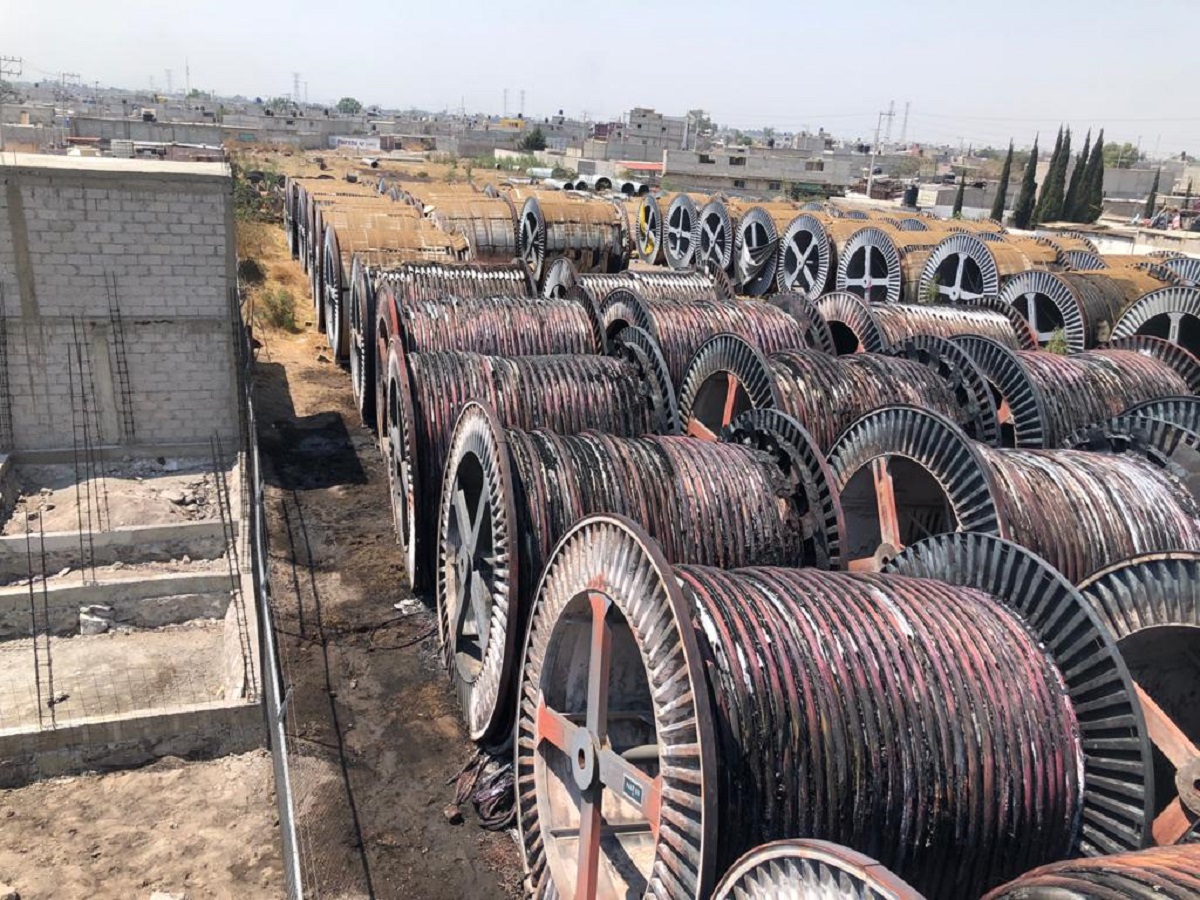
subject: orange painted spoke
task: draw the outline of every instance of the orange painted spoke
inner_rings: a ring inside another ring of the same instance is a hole
[[[697,418],[694,416],[688,420],[687,431],[688,436],[699,438],[704,440],[715,441],[717,438],[716,434],[712,431]]]
[[[734,413],[734,409],[739,385],[736,379],[731,376],[727,376],[727,391],[721,421],[722,426],[728,425],[732,420]]]
[[[1172,845],[1178,842],[1187,832],[1195,820],[1184,807],[1180,799],[1177,797],[1155,818],[1152,829],[1152,833],[1155,845]]]
[[[569,753],[572,735],[578,727],[569,721],[560,713],[550,708],[542,697],[539,702],[536,721],[536,733],[538,741],[546,741],[556,747],[564,753]]]
[[[887,459],[882,457],[874,460],[872,464],[879,515],[880,534],[882,542],[889,544],[897,551],[903,548],[901,540],[897,508],[893,483]]]
[[[598,886],[601,825],[601,805],[598,798],[594,801],[585,794],[580,807],[580,827],[576,900],[594,900],[598,895]]]
[[[1167,758],[1176,769],[1180,769],[1191,760],[1197,758],[1200,754],[1196,747],[1171,719],[1139,685],[1134,686],[1143,711],[1151,741]]]
[[[588,679],[587,729],[598,744],[604,744],[607,734],[609,676],[611,663],[611,630],[607,621],[607,614],[612,602],[601,593],[591,593],[589,597],[592,611],[592,622]]]
[[[599,773],[602,784],[623,800],[639,809],[654,834],[658,833],[661,804],[661,777],[653,777],[645,773],[632,763],[610,749],[604,749],[599,756]]]

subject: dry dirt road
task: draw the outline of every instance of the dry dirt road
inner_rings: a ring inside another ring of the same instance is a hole
[[[393,605],[409,597],[392,528],[385,471],[373,434],[358,422],[347,372],[330,361],[323,337],[309,324],[298,334],[262,332],[255,378],[256,413],[266,481],[273,598],[285,680],[291,686],[290,721],[304,877],[314,896],[335,898],[501,898],[520,895],[519,853],[510,834],[484,831],[464,806],[465,823],[451,825],[442,811],[454,798],[451,780],[473,750],[462,729],[449,683],[436,660],[435,618],[426,605],[404,616]],[[301,326],[313,319],[303,277],[284,249],[279,229],[272,257],[265,261],[269,279],[293,286]]]

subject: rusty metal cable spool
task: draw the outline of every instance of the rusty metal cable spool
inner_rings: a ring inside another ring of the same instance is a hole
[[[316,302],[321,311],[317,324],[324,329],[328,344],[337,362],[345,361],[349,353],[350,334],[347,307],[353,274],[354,259],[360,256],[375,268],[395,266],[412,259],[410,247],[413,238],[404,232],[429,230],[420,220],[403,217],[394,218],[380,217],[373,211],[357,210],[327,210],[325,218],[323,255],[316,280],[318,295]],[[447,252],[456,258],[465,248],[465,243],[447,241]]]
[[[905,342],[896,346],[905,350],[891,355],[862,354],[834,357],[812,350],[783,350],[766,356],[747,340],[732,334],[720,334],[707,341],[695,354],[680,387],[680,410],[687,434],[711,440],[747,409],[778,409],[798,421],[809,432],[820,449],[827,452],[843,429],[871,409],[898,404],[912,404],[934,408],[986,438],[996,435],[995,412],[986,383],[964,352],[943,339],[925,338],[909,359]]]
[[[836,250],[826,229],[830,218],[822,213],[801,213],[788,224],[780,239],[778,267],[776,275],[778,290],[798,292],[814,299],[827,291],[836,270]]]
[[[1037,238],[1049,244],[1056,252],[1058,265],[1070,265],[1066,254],[1071,251],[1089,252],[1094,254],[1098,253],[1098,249],[1093,241],[1083,235],[1059,232],[1044,232],[1037,234]]]
[[[666,195],[658,196],[648,193],[641,197],[635,217],[635,248],[639,259],[649,264],[665,264],[665,229],[670,198]]]
[[[440,639],[447,667],[455,684],[470,736],[476,740],[496,739],[512,730],[513,674],[537,580],[553,547],[576,520],[595,512],[629,516],[658,541],[669,561],[733,567],[748,565],[828,565],[838,541],[836,501],[828,491],[828,472],[819,453],[797,426],[787,432],[804,446],[786,454],[786,468],[768,451],[755,448],[756,430],[748,428],[737,436],[747,443],[705,443],[681,437],[620,437],[592,432],[570,435],[502,428],[491,409],[479,404],[466,405],[451,438],[441,493],[436,576]],[[787,446],[772,438],[772,451]]]
[[[931,252],[920,275],[918,291],[920,297],[925,298],[935,295],[940,299],[953,303],[972,298],[998,296],[1003,284],[1008,278],[1036,267],[1024,251],[1024,243],[1020,246],[1010,241],[986,241],[977,234],[953,233],[941,240]]]
[[[693,268],[696,263],[696,231],[699,221],[699,209],[709,201],[705,195],[681,193],[672,197],[667,208],[664,230],[664,252],[667,264],[672,268],[679,270]]]
[[[1135,335],[1148,335],[1165,339],[1182,347],[1195,355],[1200,354],[1200,289],[1174,286],[1152,291],[1131,304],[1113,328],[1113,338],[1120,338]]]
[[[905,232],[882,225],[871,225],[856,231],[838,251],[836,282],[837,291],[852,293],[874,303],[914,302],[922,296],[917,292],[920,273],[933,248],[938,233],[920,232]]]
[[[1197,545],[1200,535],[1200,506],[1178,477],[1145,455],[1064,450],[1011,450],[991,448],[969,439],[952,421],[934,411],[898,406],[872,411],[845,429],[828,455],[842,503],[846,530],[844,555],[852,569],[870,569],[925,535],[960,531],[992,534],[1011,539],[1043,557],[1076,583],[1117,560],[1131,555]]]
[[[983,236],[985,240],[991,237],[1004,237],[1007,233],[1007,229],[999,222],[991,218],[973,219],[938,220],[942,227],[946,230]]]
[[[1155,419],[1167,422],[1195,433],[1200,433],[1200,398],[1193,396],[1178,396],[1161,398],[1136,404],[1123,411],[1123,415]]]
[[[580,277],[574,265],[568,257],[557,257],[550,264],[542,281],[541,295],[548,298],[558,298],[565,297],[569,291],[577,285]]]
[[[1004,446],[1026,448],[1059,448],[1070,435],[1087,425],[1105,420],[1137,402],[1191,393],[1200,379],[1200,363],[1165,342],[1143,337],[1148,350],[1101,348],[1064,356],[1043,351],[1016,351],[988,338],[970,335],[951,338],[967,352],[983,372],[996,394]]]
[[[767,300],[770,304],[785,311],[800,325],[805,337],[803,346],[831,355],[836,355],[835,344],[829,325],[815,303],[802,293],[784,291],[773,295]]]
[[[1185,839],[1200,819],[1200,749],[1200,713],[1193,699],[1200,663],[1200,551],[1180,550],[1171,552],[1148,554],[1121,561],[1085,580],[1079,588],[1114,637],[1133,678],[1153,745],[1156,795],[1154,807],[1157,812],[1152,831],[1156,845],[1174,844]]]
[[[1131,898],[1154,898],[1158,900],[1194,900],[1200,893],[1200,845],[1160,847],[1139,851],[1055,863],[1037,868],[988,893],[983,900],[1127,900]]]
[[[755,848],[744,855],[725,873],[713,894],[713,900],[800,900],[804,898],[835,897],[850,900],[924,900],[922,895],[872,858],[843,846],[824,841],[794,839],[774,841]]]
[[[1065,448],[1080,450],[1099,450],[1103,452],[1133,452],[1142,454],[1159,465],[1170,470],[1191,493],[1193,497],[1200,499],[1200,434],[1165,420],[1126,412],[1102,422],[1087,426],[1064,441]]]
[[[475,262],[492,263],[505,263],[517,256],[516,225],[516,209],[508,198],[490,199],[477,194],[467,197],[436,197],[426,208],[426,214],[440,228],[448,232],[461,234],[467,239],[470,249],[470,259]]]
[[[601,309],[602,320],[610,338],[629,325],[644,329],[657,340],[674,384],[679,385],[694,354],[706,340],[717,334],[728,332],[741,336],[766,352],[791,347],[805,347],[809,338],[803,325],[778,306],[760,302],[716,300],[701,296],[688,299],[650,298],[633,289],[621,288],[608,293]]]
[[[366,423],[374,425],[380,435],[386,434],[386,415],[387,357],[391,338],[399,333],[401,304],[437,300],[450,296],[462,299],[480,298],[494,295],[536,297],[532,276],[524,262],[518,259],[506,266],[444,265],[425,263],[406,263],[399,266],[375,271],[370,289],[359,291],[355,310],[351,315],[351,370],[360,369],[362,392],[358,400]],[[380,282],[390,287],[384,303],[377,296]]]
[[[1040,345],[1046,346],[1060,334],[1068,352],[1073,353],[1092,348],[1108,340],[1119,317],[1130,304],[1148,292],[1164,285],[1150,273],[1129,269],[1110,269],[1101,271],[1056,273],[1043,270],[1031,270],[1012,277],[1004,284],[999,299],[1012,306],[1027,320]]]
[[[1179,281],[1183,286],[1194,288],[1200,286],[1200,259],[1192,257],[1179,256],[1163,260],[1161,265],[1178,277]]]
[[[701,269],[711,267],[728,273],[732,266],[737,224],[736,218],[731,215],[725,201],[714,197],[698,213],[694,238],[696,243],[695,259],[694,264]]]
[[[831,292],[818,299],[817,308],[829,325],[838,354],[861,352],[883,352],[895,343],[923,334],[945,337],[966,334],[982,334],[1002,342],[1014,349],[1030,348],[1033,344],[1028,328],[1016,328],[1011,318],[998,310],[962,305],[869,304],[857,295],[843,292]]]
[[[566,434],[594,429],[622,436],[679,432],[678,406],[666,370],[652,337],[632,327],[615,339],[612,356],[542,356],[507,358],[469,353],[406,353],[400,338],[393,338],[388,353],[387,428],[393,509],[411,588],[423,586],[431,575],[436,541],[432,535],[437,519],[441,478],[455,422],[464,404],[473,399],[489,404],[504,425],[526,429],[545,428]]]
[[[740,213],[735,229],[732,274],[740,293],[751,296],[760,296],[776,289],[779,265],[780,231],[786,230],[796,215],[796,207],[790,203],[767,203],[752,206]]]
[[[568,257],[580,272],[618,272],[625,264],[624,230],[621,211],[611,202],[597,199],[572,199],[559,196],[530,196],[525,201],[519,218],[517,235],[519,253],[540,283],[549,261],[558,256]]]
[[[575,277],[573,287],[601,307],[608,295],[618,289],[634,290],[642,297],[652,300],[687,300],[699,298],[721,301],[730,299],[712,276],[701,272],[683,272],[664,268],[655,270],[629,269],[615,274],[584,274]]]
[[[1066,250],[1062,256],[1062,263],[1068,271],[1096,271],[1106,269],[1107,265],[1099,253],[1082,250]]]
[[[834,573],[811,569],[671,567],[640,527],[618,516],[594,516],[576,525],[559,544],[545,569],[527,632],[516,740],[518,815],[530,895],[706,897],[710,879],[753,845],[786,836],[834,841],[871,855],[930,898],[968,898],[1040,862],[1091,850],[1100,838],[1119,848],[1139,846],[1144,830],[1140,776],[1123,772],[1142,747],[1136,712],[1119,658],[1076,591],[1045,563],[1011,544],[976,535],[932,539],[912,564],[920,576]],[[1121,790],[1130,798],[1108,803]]]

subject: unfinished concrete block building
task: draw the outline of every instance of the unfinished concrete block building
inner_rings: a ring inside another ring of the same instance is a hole
[[[163,754],[199,757],[261,744],[253,593],[242,529],[244,424],[231,176],[225,165],[9,154],[0,159],[0,774],[7,785],[58,772],[137,764]]]

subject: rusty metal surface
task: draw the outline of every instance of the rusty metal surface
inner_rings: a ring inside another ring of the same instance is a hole
[[[978,334],[990,337],[1016,349],[1027,346],[1027,328],[1019,332],[1010,317],[997,310],[965,305],[869,304],[858,295],[842,292],[831,292],[818,299],[817,307],[831,327],[838,353],[869,352],[883,352],[895,343],[920,335],[931,335],[947,338],[964,334]]]
[[[1055,273],[1043,270],[1033,270],[1016,275],[1005,283],[1000,294],[1001,301],[1010,304],[1027,320],[1043,346],[1061,337],[1070,353],[1093,348],[1109,339],[1116,322],[1128,306],[1148,292],[1163,287],[1165,283],[1150,273],[1133,269],[1110,269],[1101,271]]]
[[[570,435],[502,428],[489,408],[469,403],[458,420],[445,468],[438,523],[437,596],[442,647],[473,739],[494,739],[511,727],[511,674],[538,578],[553,547],[576,520],[593,513],[613,513],[631,518],[659,542],[668,560],[718,566],[827,564],[838,535],[827,533],[826,517],[833,513],[827,473],[814,446],[792,447],[780,458],[759,448],[753,428],[740,433],[734,443],[708,443],[681,437],[620,437],[592,432]]]
[[[1057,863],[1038,868],[988,893],[984,900],[1124,900],[1128,898],[1160,898],[1164,900],[1194,900],[1200,893],[1200,844],[1176,847],[1160,848]]]
[[[1075,718],[1061,678],[1017,619],[984,593],[924,579],[785,569],[722,570],[677,566],[710,673],[719,761],[718,797],[724,797],[717,859],[727,865],[749,846],[787,834],[837,841],[875,857],[929,897],[972,897],[1039,857],[1050,860],[1070,852],[1083,777]],[[991,851],[966,854],[953,834],[972,834],[971,844]],[[969,782],[1005,784],[994,792],[962,790]],[[851,660],[879,660],[878,669]],[[896,802],[901,783],[909,802]]]
[[[558,545],[547,567],[533,610],[524,659],[516,751],[519,821],[530,895],[708,897],[706,881],[752,846],[787,835],[834,841],[870,855],[931,898],[969,898],[1027,868],[1090,847],[1078,823],[1104,799],[1100,768],[1087,783],[1080,724],[1089,713],[1085,678],[1068,679],[1061,666],[1091,661],[1090,674],[1115,722],[1134,717],[1114,662],[1099,632],[1092,631],[1081,652],[1062,622],[1077,621],[1081,600],[1061,578],[1011,544],[997,547],[967,575],[986,589],[900,575],[858,575],[805,569],[670,567],[655,544],[631,523],[604,515],[578,523]],[[590,767],[611,744],[614,753],[638,760],[616,770]],[[609,708],[622,711],[620,731],[607,729]],[[686,768],[697,775],[681,785],[676,778]],[[612,691],[588,690],[600,678]],[[621,829],[603,838],[602,824]],[[683,751],[677,731],[692,743]]]
[[[859,229],[838,248],[837,261],[836,288],[839,292],[848,292],[874,303],[916,302],[920,298],[919,281],[924,267],[941,233],[904,231],[879,222]]]
[[[657,338],[674,384],[680,385],[691,358],[703,343],[714,335],[726,332],[739,335],[766,352],[784,348],[809,346],[805,327],[784,310],[768,303],[731,300],[715,300],[702,296],[680,299],[646,297],[634,289],[620,288],[609,293],[600,312],[610,338],[629,324],[642,328]]]
[[[629,269],[622,272],[610,274],[581,274],[576,277],[574,285],[584,292],[599,306],[603,306],[605,299],[611,292],[620,288],[632,289],[645,298],[653,300],[687,300],[697,298],[719,300],[723,298],[712,276],[701,272],[683,272],[664,267],[653,270],[643,269]]]
[[[476,193],[469,196],[429,197],[425,204],[426,215],[442,230],[463,235],[469,241],[471,261],[499,263],[506,262],[517,256],[516,209],[508,198],[487,198]]]
[[[709,340],[697,351],[679,389],[681,414],[689,434],[710,439],[746,409],[775,408],[795,418],[812,436],[818,447],[827,452],[842,430],[871,410],[898,404],[911,404],[934,409],[984,435],[993,432],[994,412],[984,407],[987,390],[981,379],[952,360],[939,358],[935,350],[928,351],[920,360],[868,353],[834,357],[812,350],[783,350],[765,357],[752,343],[732,334],[721,334]]]
[[[1193,354],[1200,354],[1200,289],[1185,287],[1169,287],[1150,292],[1133,303],[1120,318],[1113,329],[1113,338],[1127,337],[1137,334],[1159,337],[1177,344]]]
[[[977,336],[960,336],[952,339],[968,352],[998,392],[1005,446],[1031,448],[1059,447],[1083,426],[1106,420],[1138,402],[1169,396],[1191,393],[1186,357],[1174,365],[1165,358],[1131,349],[1095,349],[1067,356],[1041,351],[1015,351],[995,341]]]
[[[924,900],[923,896],[872,858],[843,846],[824,841],[808,840],[780,840],[759,846],[742,856],[725,874],[713,894],[714,900],[800,900],[811,897],[836,897],[848,900]]]
[[[1176,475],[1141,455],[1067,450],[1010,450],[990,448],[971,440],[945,417],[907,406],[872,411],[846,429],[828,454],[846,521],[846,559],[871,560],[885,545],[893,553],[928,533],[971,531],[1006,537],[1039,554],[1076,584],[1115,561],[1138,554],[1200,545],[1200,505]],[[889,495],[879,491],[881,466],[891,473],[904,472],[904,485]]]
[[[617,272],[626,264],[625,227],[622,211],[614,203],[601,199],[548,196],[543,194],[526,198],[517,222],[517,237],[519,254],[528,264],[535,277],[540,281],[550,260],[560,255],[569,258],[580,272]]]
[[[399,337],[393,335],[388,357],[399,360],[392,368],[388,394],[391,400],[386,425],[398,520],[403,522],[398,535],[407,562],[409,579],[414,588],[425,584],[431,574],[441,478],[456,420],[467,400],[477,400],[490,405],[503,425],[526,429],[545,428],[568,434],[595,429],[618,435],[676,432],[679,424],[674,392],[661,365],[642,357],[647,345],[653,353],[653,340],[632,330],[615,341],[614,357],[553,355],[507,358],[463,352],[407,353]],[[401,377],[394,374],[400,367],[406,371]]]

